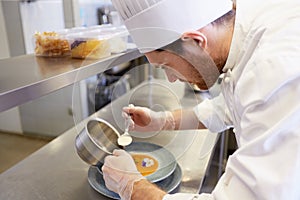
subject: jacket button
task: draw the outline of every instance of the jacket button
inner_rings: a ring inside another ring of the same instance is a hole
[[[225,83],[230,83],[230,79],[231,78],[227,77],[224,79]]]

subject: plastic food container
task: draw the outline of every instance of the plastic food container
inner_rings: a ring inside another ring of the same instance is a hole
[[[54,57],[62,57],[71,55],[71,50],[69,42],[67,38],[58,34],[55,32],[44,32],[42,33],[38,32],[34,34],[35,48],[35,53],[37,56]]]
[[[113,53],[119,53],[123,52],[127,50],[127,45],[129,33],[127,30],[127,29],[120,27],[113,27],[115,28],[107,29],[102,31],[102,34],[105,34],[110,35],[110,41],[109,39],[111,51]]]
[[[75,35],[69,36],[69,40],[71,47],[71,54],[72,58],[87,59],[98,59],[107,57],[111,55],[110,43],[107,37],[93,35],[87,34],[78,34],[80,35]]]
[[[125,26],[114,26],[107,24],[109,25],[92,26],[87,28],[83,34],[87,34],[96,36],[97,37],[102,37],[106,38],[109,42],[111,53],[119,53],[123,52],[127,50],[127,45],[128,41],[129,33]]]
[[[83,59],[99,59],[107,57],[115,53],[119,53],[123,52],[127,50],[127,45],[129,34],[127,30],[124,26],[98,25],[100,26],[82,27],[75,27],[70,29],[66,29],[50,32],[45,32],[41,33],[37,32],[34,36],[35,40],[35,55],[40,56],[54,57],[71,56],[72,58]]]

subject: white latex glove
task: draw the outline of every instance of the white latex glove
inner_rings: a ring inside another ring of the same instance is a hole
[[[131,116],[131,120],[129,128],[131,131],[148,132],[152,131],[169,130],[174,130],[175,128],[175,121],[173,116],[171,112],[170,111],[158,112],[153,111],[150,109],[145,107],[131,106],[127,106],[129,107],[125,107],[124,106],[122,115],[125,119],[127,119],[129,114]]]
[[[105,157],[105,161],[103,167],[102,166],[103,177],[107,188],[112,191],[119,194],[122,200],[130,200],[133,188],[133,186],[135,182],[140,180],[145,179],[140,173],[137,169],[133,159],[130,154],[123,150],[114,150],[113,155]]]

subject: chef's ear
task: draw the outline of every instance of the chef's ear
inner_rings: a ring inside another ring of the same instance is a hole
[[[205,49],[207,46],[207,37],[202,33],[198,31],[190,31],[183,33],[181,37],[182,41],[192,39],[196,41],[198,44],[200,46]]]

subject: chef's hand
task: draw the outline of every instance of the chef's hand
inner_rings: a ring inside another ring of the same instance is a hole
[[[131,106],[127,106],[129,107],[124,107],[123,110],[122,114],[125,119],[130,115],[131,116],[131,120],[129,128],[131,131],[148,132],[152,131],[169,130],[174,130],[175,128],[175,121],[173,115],[170,111],[158,112],[153,111],[150,109],[145,107]]]
[[[140,180],[145,179],[138,171],[135,164],[133,159],[130,154],[123,150],[114,150],[113,155],[109,156],[106,157],[105,160],[104,164],[102,168],[103,176],[106,186],[108,189],[119,194],[122,200],[130,200],[133,188],[134,183]]]

